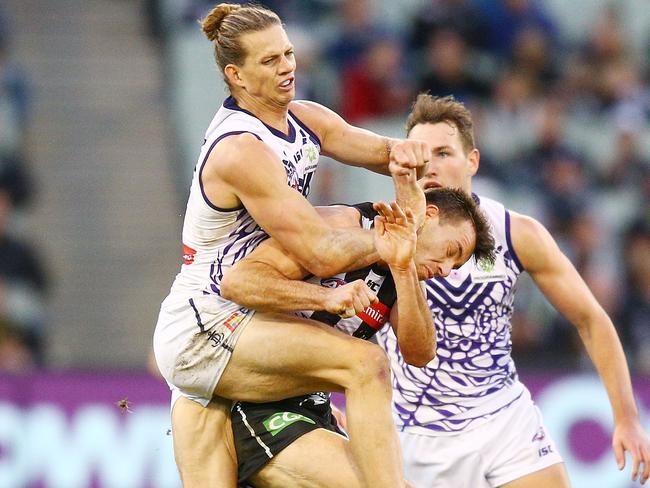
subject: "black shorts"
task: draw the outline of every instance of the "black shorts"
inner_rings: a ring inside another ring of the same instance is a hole
[[[329,394],[320,392],[270,403],[255,403],[235,402],[231,412],[232,426],[238,462],[238,480],[241,486],[246,486],[247,480],[261,469],[276,455],[300,437],[313,430],[323,428],[348,437],[339,427],[331,410]]]

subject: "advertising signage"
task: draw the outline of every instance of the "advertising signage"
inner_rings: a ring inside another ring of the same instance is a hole
[[[44,373],[30,375],[0,376],[0,488],[181,488],[173,456],[169,411],[169,391],[162,381],[146,374],[106,373]],[[629,488],[635,485],[630,482],[631,462],[622,473],[617,470],[610,444],[612,424],[610,409],[605,390],[595,375],[550,375],[540,376],[523,374],[522,378],[532,391],[533,397],[543,413],[545,422],[566,462],[574,488]],[[650,380],[635,380],[635,390],[644,426],[650,428],[647,413],[650,409]]]

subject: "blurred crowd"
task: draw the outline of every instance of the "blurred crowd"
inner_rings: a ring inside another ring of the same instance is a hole
[[[25,235],[23,225],[34,196],[34,179],[29,168],[28,132],[30,123],[32,95],[28,78],[13,55],[11,47],[11,26],[5,13],[0,9],[0,371],[21,372],[30,370],[44,364],[45,319],[45,304],[48,282],[46,270],[37,250]]]
[[[279,13],[295,46],[298,64],[297,97],[318,101],[340,112],[348,121],[362,126],[382,118],[403,124],[415,94],[426,91],[439,96],[452,95],[466,103],[474,114],[478,147],[481,151],[480,187],[490,189],[488,194],[540,219],[549,229],[616,324],[635,372],[650,375],[650,62],[650,16],[641,11],[629,13],[632,2],[594,2],[590,12],[576,10],[576,3],[545,0],[429,0],[405,2],[401,20],[387,16],[386,2],[378,0],[268,0],[262,3]],[[512,331],[515,355],[520,364],[532,368],[553,364],[557,367],[580,367],[586,359],[574,328],[557,315],[530,282],[522,282]],[[180,21],[191,27],[215,2],[202,0],[187,0]],[[581,35],[567,31],[567,20],[589,16],[592,20]],[[329,187],[327,171],[318,178],[321,188]],[[626,24],[642,15],[637,28]]]

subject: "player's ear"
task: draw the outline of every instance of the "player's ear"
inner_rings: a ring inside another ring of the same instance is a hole
[[[433,204],[428,204],[426,208],[426,216],[429,217],[438,217],[440,211],[439,207]]]
[[[232,64],[228,64],[224,69],[224,73],[227,80],[228,80],[229,84],[239,86],[243,86],[242,80],[240,74],[239,69],[236,65]]]
[[[469,170],[470,176],[474,176],[477,172],[479,168],[480,157],[480,153],[478,148],[473,148],[470,152],[468,156],[469,166]]]

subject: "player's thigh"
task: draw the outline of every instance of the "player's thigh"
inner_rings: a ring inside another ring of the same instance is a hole
[[[564,463],[558,463],[545,468],[500,486],[500,488],[570,488],[570,482],[565,467]]]
[[[181,396],[175,401],[172,411],[172,430],[175,459],[182,479],[184,488],[203,487],[235,488],[237,483],[237,465],[230,419],[230,402],[216,397],[205,407],[196,402]]]
[[[362,486],[358,471],[353,461],[348,442],[343,436],[324,429],[316,429],[302,436],[278,454],[261,470],[250,479],[255,488],[324,488],[339,487],[354,488]]]
[[[282,314],[256,313],[241,335],[215,390],[216,395],[243,401],[260,402],[277,400],[315,391],[343,391],[351,381],[357,382],[375,376],[383,377],[388,374],[388,361],[384,352],[379,346],[350,336],[318,322]]]

